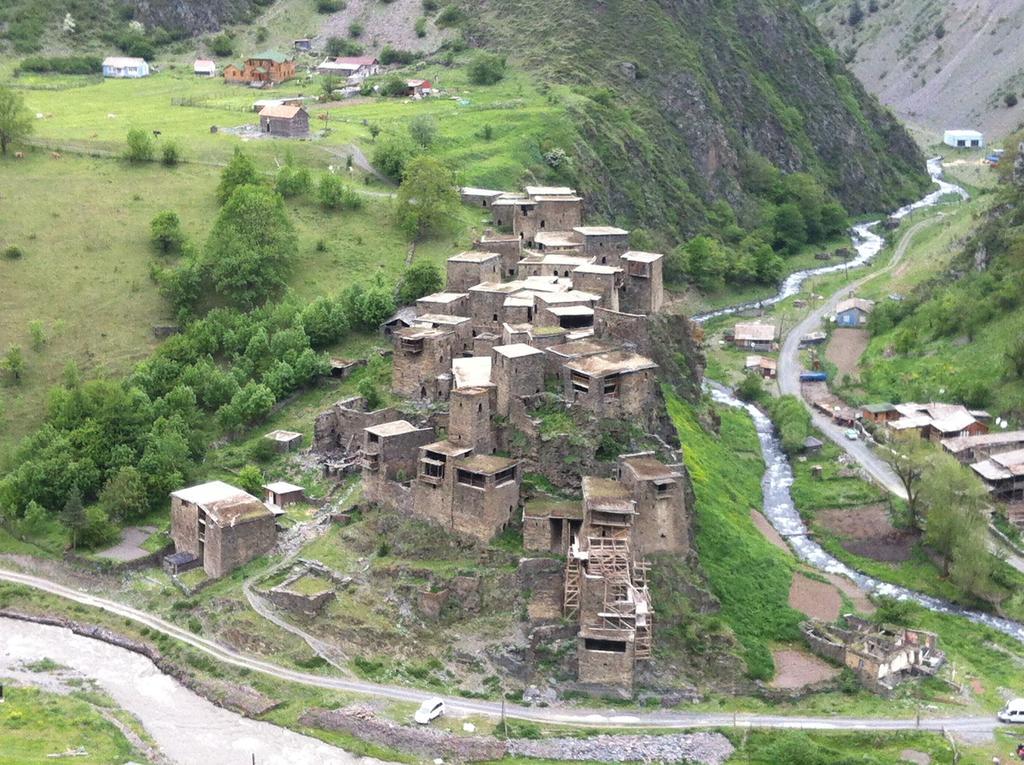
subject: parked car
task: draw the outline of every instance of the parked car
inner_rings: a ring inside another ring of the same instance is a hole
[[[414,715],[415,722],[422,725],[428,724],[433,720],[443,715],[445,711],[445,705],[443,699],[435,696],[424,701],[420,706]]]
[[[850,428],[844,431],[844,435],[846,439],[853,441],[858,440],[858,433],[855,428]]]
[[[1020,698],[1016,698],[1009,701],[997,715],[998,720],[1005,723],[1016,723],[1024,722],[1024,699]]]

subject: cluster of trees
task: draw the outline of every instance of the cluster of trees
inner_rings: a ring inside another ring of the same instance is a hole
[[[70,56],[30,56],[23,59],[18,65],[17,72],[76,74],[100,74],[102,70],[102,58],[94,55],[74,55]]]
[[[949,455],[940,452],[920,439],[899,439],[883,456],[899,478],[908,496],[906,522],[911,529],[923,533],[924,542],[940,556],[943,573],[963,594],[980,602],[995,603],[1005,594],[1000,579],[997,563],[988,550],[987,514],[990,500],[985,488],[972,472]]]
[[[23,140],[31,134],[34,124],[31,114],[25,106],[23,98],[20,94],[9,88],[0,86],[0,154],[6,155],[10,145]]]
[[[666,260],[666,279],[671,283],[689,283],[704,291],[719,290],[725,284],[776,284],[784,271],[784,259],[800,252],[805,246],[828,243],[843,233],[848,225],[848,216],[842,207],[813,176],[805,173],[784,174],[759,155],[752,155],[744,166],[748,187],[760,200],[755,209],[744,211],[745,218],[741,223],[735,211],[727,202],[720,200],[710,207],[708,215],[708,234],[699,236],[676,249]]]
[[[330,367],[322,349],[337,342],[353,327],[394,308],[389,290],[380,306],[380,290],[352,287],[342,296],[324,297],[306,305],[290,300],[246,313],[222,307],[191,323],[182,334],[169,338],[151,358],[139,364],[123,383],[103,380],[82,382],[73,366],[67,369],[63,384],[51,391],[44,425],[19,445],[13,463],[17,466],[0,480],[0,517],[11,526],[36,522],[42,515],[59,518],[80,542],[97,543],[106,539],[111,524],[136,519],[188,481],[209,440],[219,432],[236,430],[266,418],[277,401],[325,374]],[[87,510],[88,524],[81,522],[80,514],[62,512],[77,497],[83,503],[98,502]]]
[[[769,410],[772,419],[779,432],[783,449],[790,454],[797,452],[803,449],[804,442],[810,434],[811,428],[811,418],[802,401],[797,397],[791,394],[781,396],[770,401]]]

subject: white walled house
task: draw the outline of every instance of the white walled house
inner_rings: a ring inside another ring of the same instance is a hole
[[[972,130],[954,129],[945,131],[943,139],[944,144],[956,148],[980,148],[984,146],[984,140],[983,135],[980,131]]]
[[[140,78],[150,75],[149,64],[142,58],[112,56],[106,58],[102,63],[102,72],[104,77],[117,78]]]

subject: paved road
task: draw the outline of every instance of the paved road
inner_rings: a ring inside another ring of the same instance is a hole
[[[507,704],[503,710],[507,716],[517,719],[582,727],[621,728],[658,728],[685,729],[728,726],[828,730],[912,730],[945,731],[977,735],[990,735],[998,724],[993,716],[972,716],[922,718],[919,722],[913,718],[816,717],[663,711],[630,713],[622,711],[594,710],[571,708],[531,708]],[[170,636],[222,662],[304,685],[364,695],[380,699],[417,703],[432,695],[423,691],[350,679],[314,675],[290,669],[244,654],[192,633],[149,613],[36,576],[0,569],[0,580],[29,587],[136,621],[154,631]],[[501,703],[457,698],[446,698],[448,711],[458,716],[477,715],[500,719],[503,709]]]
[[[897,266],[904,256],[915,235],[923,228],[942,217],[941,213],[937,216],[916,223],[909,229],[899,243],[890,263],[881,269],[843,286],[817,307],[788,333],[782,346],[778,361],[778,380],[781,393],[799,396],[810,413],[815,426],[861,465],[868,474],[889,492],[904,499],[907,495],[897,476],[885,462],[860,439],[852,441],[844,437],[845,429],[836,425],[832,420],[816,410],[802,397],[799,377],[801,370],[799,359],[799,344],[803,336],[820,328],[823,318],[833,312],[837,303],[849,293],[854,292],[864,284]]]

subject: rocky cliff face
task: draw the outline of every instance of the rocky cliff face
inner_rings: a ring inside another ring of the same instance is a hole
[[[908,122],[936,133],[949,128],[976,128],[994,134],[1006,134],[1024,121],[1024,105],[1007,106],[1004,99],[1009,93],[1020,97],[1024,76],[1019,53],[1024,42],[1024,6],[1017,0],[893,0],[884,3],[858,2],[861,14],[851,16],[851,2],[834,0],[815,0],[806,4],[825,36],[871,92]]]
[[[475,41],[505,51],[550,80],[576,85],[580,96],[569,105],[587,145],[577,148],[583,188],[598,209],[655,228],[689,234],[707,225],[707,207],[716,199],[726,199],[742,216],[754,216],[751,155],[758,154],[787,171],[806,171],[816,176],[854,213],[885,210],[918,194],[927,183],[923,158],[899,123],[852,78],[794,0],[518,0],[486,0],[476,4]]]
[[[145,24],[147,28],[159,27],[168,30],[180,30],[190,35],[218,31],[223,24],[246,21],[254,17],[261,6],[269,5],[272,0],[205,0],[201,3],[190,0],[131,0],[130,4],[134,10],[134,18]]]

